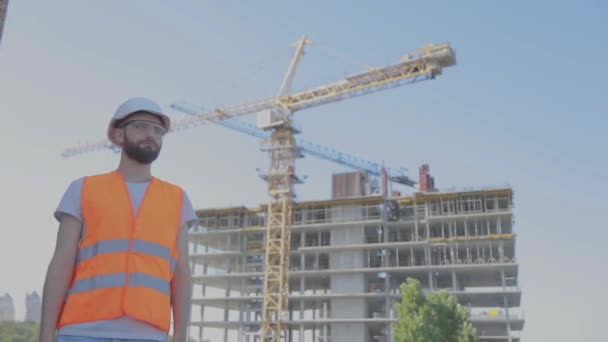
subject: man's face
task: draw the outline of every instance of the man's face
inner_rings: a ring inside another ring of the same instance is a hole
[[[128,117],[117,130],[116,135],[117,142],[122,146],[123,150],[127,156],[141,164],[149,164],[156,160],[160,152],[162,145],[162,141],[165,130],[159,117],[145,113],[137,113]]]

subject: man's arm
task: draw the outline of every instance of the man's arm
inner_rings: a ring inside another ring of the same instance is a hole
[[[63,215],[61,219],[58,231],[54,254],[48,267],[43,292],[40,333],[39,338],[39,342],[51,342],[55,340],[55,330],[73,272],[82,228],[82,223],[76,218],[70,215]]]
[[[173,316],[174,320],[173,333],[173,342],[185,342],[188,340],[187,329],[190,319],[191,299],[191,276],[189,262],[188,233],[188,227],[185,225],[180,228],[178,236],[179,259],[178,259],[173,279],[171,283],[171,289]]]

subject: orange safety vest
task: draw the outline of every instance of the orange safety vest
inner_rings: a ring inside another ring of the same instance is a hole
[[[134,218],[126,183],[118,171],[109,173],[87,177],[83,180],[81,206],[86,229],[80,244],[75,271],[58,324],[58,329],[69,324],[115,319],[125,315],[148,323],[166,332],[170,331],[171,297],[170,285],[178,258],[177,237],[180,225],[183,201],[183,192],[179,187],[153,177]]]

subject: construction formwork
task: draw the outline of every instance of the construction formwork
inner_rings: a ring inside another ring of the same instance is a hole
[[[521,294],[518,278],[518,264],[515,257],[515,235],[513,229],[512,190],[508,188],[491,189],[449,192],[423,193],[388,200],[375,196],[296,203],[293,213],[289,307],[289,341],[329,341],[334,342],[393,341],[392,323],[396,321],[394,305],[401,299],[399,287],[409,277],[417,279],[425,291],[447,290],[469,309],[469,320],[475,326],[482,341],[518,341],[525,322],[520,307]],[[201,340],[214,336],[214,340],[231,341],[256,341],[261,325],[262,293],[264,272],[265,207],[255,208],[231,208],[199,210],[200,226],[190,234],[194,288],[191,333]]]

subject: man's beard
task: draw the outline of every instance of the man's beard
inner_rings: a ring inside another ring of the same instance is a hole
[[[154,150],[149,150],[141,148],[137,143],[132,142],[125,137],[125,143],[123,149],[127,156],[141,164],[146,164],[144,165],[150,164],[157,159],[160,152],[160,147]]]

